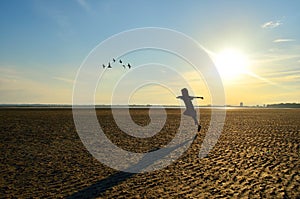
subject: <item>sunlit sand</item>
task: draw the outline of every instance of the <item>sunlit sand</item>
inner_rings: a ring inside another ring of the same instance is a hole
[[[20,198],[37,197],[60,197],[81,198],[96,197],[115,198],[121,196],[125,198],[154,197],[172,197],[213,198],[217,197],[284,198],[298,198],[300,191],[299,176],[300,110],[296,109],[228,109],[224,130],[218,142],[207,158],[199,159],[198,154],[202,142],[210,121],[210,109],[200,109],[201,117],[200,121],[202,128],[198,137],[184,155],[172,164],[164,169],[144,174],[132,174],[116,171],[100,163],[90,155],[81,142],[76,132],[72,117],[72,110],[54,109],[1,109],[0,113],[1,121],[1,175],[2,179],[0,185],[2,196],[9,198],[14,197]],[[176,109],[167,109],[168,118],[165,126],[160,133],[151,138],[133,138],[119,131],[116,125],[112,124],[112,116],[109,109],[103,109],[96,111],[100,122],[108,137],[114,143],[126,150],[143,153],[166,145],[176,133],[180,118],[180,111]],[[145,125],[149,122],[148,109],[134,109],[130,111],[136,124]]]

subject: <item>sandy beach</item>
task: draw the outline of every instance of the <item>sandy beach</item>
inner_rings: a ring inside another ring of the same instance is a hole
[[[187,151],[173,164],[161,170],[143,174],[134,174],[117,171],[106,166],[94,159],[81,142],[74,125],[71,109],[7,109],[0,109],[1,134],[0,143],[0,170],[1,174],[0,183],[0,198],[300,198],[300,109],[228,109],[224,128],[220,138],[208,157],[202,159],[198,158],[199,149],[209,126],[210,118],[210,109],[200,109],[202,128],[198,137]],[[107,109],[96,110],[100,123],[109,139],[114,143],[126,150],[137,152],[144,152],[166,145],[176,133],[180,118],[180,111],[176,109],[167,109],[168,119],[163,130],[152,138],[143,139],[139,138],[133,139],[126,134],[121,132],[112,121],[111,111]],[[149,122],[148,111],[144,109],[135,109],[130,111],[136,124],[145,125]]]

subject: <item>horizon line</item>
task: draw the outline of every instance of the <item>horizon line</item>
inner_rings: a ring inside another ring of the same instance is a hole
[[[90,106],[99,107],[186,107],[183,105],[177,105],[167,104],[169,105],[163,104],[113,104],[115,105],[109,104],[76,104],[78,105],[70,104],[49,103],[2,103],[1,102],[0,107],[81,107],[86,107]],[[210,104],[204,105],[195,105],[194,107],[245,107],[265,107],[275,105],[300,105],[300,103],[296,102],[280,102],[282,103],[277,103],[258,105],[233,105],[229,104],[221,105],[214,105]]]

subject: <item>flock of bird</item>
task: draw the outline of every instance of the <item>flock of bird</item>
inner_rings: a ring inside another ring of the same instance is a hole
[[[113,58],[112,61],[112,63],[110,62],[109,61],[108,65],[102,64],[102,67],[105,68],[112,68],[112,66],[113,62],[114,64],[117,60]],[[121,59],[117,62],[120,62],[118,63],[122,65],[124,69],[127,67],[130,69],[131,68],[131,64],[130,63],[124,64],[122,60]]]

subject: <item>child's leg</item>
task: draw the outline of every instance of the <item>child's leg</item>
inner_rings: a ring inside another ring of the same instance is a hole
[[[196,125],[198,125],[198,121],[196,116],[193,117],[195,124]]]

